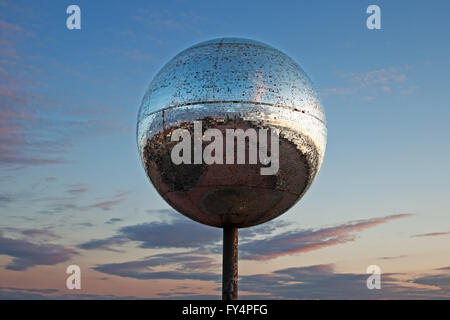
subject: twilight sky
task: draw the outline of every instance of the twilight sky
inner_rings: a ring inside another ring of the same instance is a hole
[[[243,37],[261,41],[280,49],[298,62],[313,81],[325,107],[329,142],[320,174],[304,198],[284,215],[264,225],[240,230],[240,298],[450,298],[450,153],[449,130],[450,18],[449,0],[421,1],[189,1],[0,1],[0,298],[219,298],[221,283],[221,230],[197,224],[173,211],[160,197],[149,182],[140,163],[135,140],[136,115],[145,90],[155,73],[178,52],[200,41],[218,37]],[[66,290],[66,267],[74,263],[82,267],[82,290]],[[366,29],[366,7],[378,3],[382,14],[382,30]],[[366,289],[366,267],[376,264],[382,270],[382,290]],[[81,30],[66,29],[66,8],[72,3],[81,6]]]

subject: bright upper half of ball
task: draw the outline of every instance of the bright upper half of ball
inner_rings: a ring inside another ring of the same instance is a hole
[[[233,101],[251,102],[267,105],[276,105],[294,109],[304,112],[325,123],[325,116],[320,102],[310,80],[298,64],[284,53],[266,44],[252,40],[235,38],[220,38],[197,44],[183,51],[170,60],[153,79],[143,100],[140,113],[148,114],[171,107],[216,101],[220,102]]]

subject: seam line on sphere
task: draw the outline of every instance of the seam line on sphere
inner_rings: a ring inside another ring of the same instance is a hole
[[[322,123],[326,128],[326,122],[321,119],[303,110],[299,110],[293,107],[278,104],[274,104],[262,102],[247,101],[243,100],[242,101],[238,100],[229,100],[231,101],[223,100],[218,100],[216,101],[191,102],[187,103],[179,104],[148,113],[147,115],[151,115],[160,112],[177,108],[181,107],[197,105],[206,104],[230,103],[235,104],[250,104],[268,106],[286,109],[288,110],[302,113],[311,117]]]

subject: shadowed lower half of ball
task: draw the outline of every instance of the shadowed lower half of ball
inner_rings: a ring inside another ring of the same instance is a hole
[[[175,126],[167,126],[144,141],[141,156],[147,174],[158,192],[177,211],[194,220],[211,226],[220,227],[234,226],[239,228],[257,225],[270,220],[284,213],[300,199],[314,180],[319,166],[319,151],[313,141],[306,134],[289,132],[288,136],[282,130],[278,130],[278,165],[273,174],[261,175],[261,169],[270,167],[274,163],[249,163],[250,153],[256,149],[250,149],[251,139],[244,139],[245,163],[237,164],[237,139],[233,140],[234,163],[227,163],[226,154],[227,139],[223,138],[223,163],[206,164],[202,158],[201,163],[194,164],[194,147],[191,147],[190,163],[174,164],[172,150],[180,141],[172,141],[171,137],[175,129],[186,129],[190,134],[190,145],[194,146],[194,123],[189,121],[180,123]],[[250,129],[257,131],[268,130],[268,151],[272,150],[270,132],[274,127],[266,127],[259,122],[254,122],[237,117],[232,118],[207,118],[201,119],[203,133],[210,128],[219,129],[225,138],[227,129],[241,129],[246,132]],[[211,141],[200,140],[202,153]],[[260,146],[258,140],[257,151]]]

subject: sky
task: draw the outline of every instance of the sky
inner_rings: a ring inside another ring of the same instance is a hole
[[[450,3],[446,0],[425,1],[182,1],[0,1],[0,299],[68,299],[141,298],[164,299],[219,299],[221,295],[221,230],[196,223],[169,208],[149,182],[139,160],[135,134],[138,108],[147,87],[160,68],[180,51],[196,43],[219,37],[241,37],[262,41],[286,53],[301,65],[316,87],[325,110],[328,134],[326,155],[318,177],[303,199],[281,217],[262,225],[240,230],[239,294],[241,299],[450,299],[450,179],[449,104],[450,44],[448,40]],[[66,267],[76,264],[81,268],[81,290],[66,289]],[[67,7],[73,3],[81,8],[81,30],[66,29]],[[376,3],[381,9],[381,30],[368,30],[366,7]],[[381,268],[381,290],[369,290],[366,285],[370,264]]]

